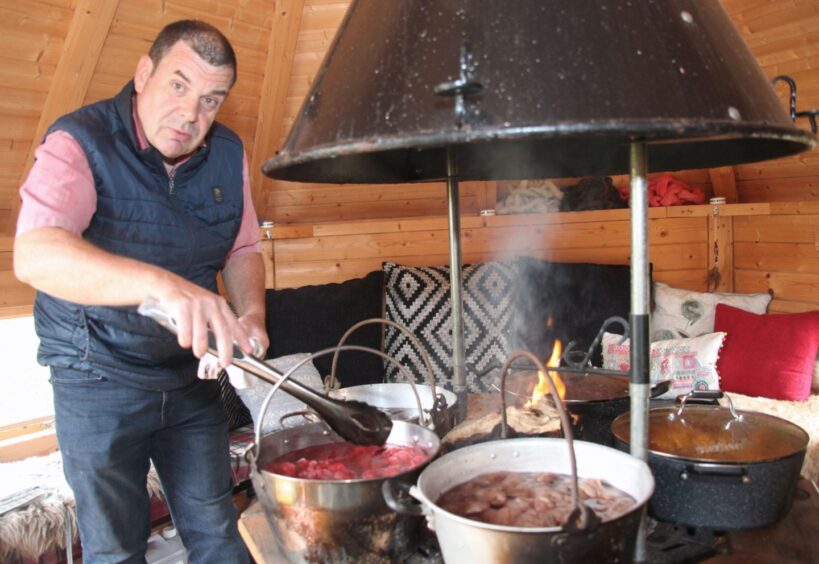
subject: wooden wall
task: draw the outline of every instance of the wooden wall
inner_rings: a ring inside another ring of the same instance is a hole
[[[32,161],[33,150],[49,123],[65,112],[116,93],[132,73],[136,62],[162,25],[179,18],[194,17],[209,21],[224,31],[238,49],[240,78],[219,119],[240,133],[250,153],[255,203],[261,217],[282,225],[411,217],[436,217],[445,214],[445,189],[440,183],[408,186],[325,186],[279,182],[263,178],[258,168],[282,143],[350,1],[346,0],[61,0],[0,0],[0,242],[0,311],[12,314],[30,307],[32,292],[15,281],[11,271],[11,243],[18,202],[17,191]],[[816,0],[721,0],[768,76],[786,73],[798,81],[798,109],[819,107],[819,15]],[[712,170],[680,171],[679,176],[691,184],[738,202],[819,201],[819,153],[815,152],[771,162]],[[473,182],[461,186],[462,210],[466,217],[476,217],[478,210],[493,207],[498,191],[494,182]]]
[[[671,285],[699,291],[770,293],[773,297],[771,312],[793,312],[819,309],[819,202],[682,206],[650,209],[648,227],[653,278]],[[449,264],[447,218],[440,217],[285,225],[263,230],[268,288],[285,288],[344,281],[380,269],[383,260],[417,266]],[[588,262],[600,264],[628,264],[630,260],[630,225],[628,209],[510,216],[470,217],[462,219],[462,247],[464,263],[511,259],[517,256],[530,256],[557,262]]]

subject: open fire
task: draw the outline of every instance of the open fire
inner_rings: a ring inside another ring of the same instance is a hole
[[[549,371],[545,375],[542,371],[538,370],[538,381],[534,388],[531,398],[524,406],[530,408],[539,404],[544,398],[550,394],[550,389],[547,378],[551,378],[561,400],[565,399],[566,391],[566,387],[563,381],[557,372]],[[556,340],[550,357],[546,365],[548,367],[558,367],[562,354],[562,344],[560,340]]]

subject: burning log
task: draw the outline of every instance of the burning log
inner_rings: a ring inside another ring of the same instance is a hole
[[[552,404],[543,398],[535,404],[528,403],[522,406],[507,406],[506,410],[509,429],[508,438],[523,437],[561,437],[561,426],[558,412]],[[501,417],[499,408],[497,413],[489,413],[481,417],[468,419],[454,428],[443,438],[441,445],[442,454],[466,446],[501,438]],[[501,403],[499,397],[493,395],[496,405]]]

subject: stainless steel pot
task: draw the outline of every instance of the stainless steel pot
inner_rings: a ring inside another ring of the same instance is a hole
[[[401,560],[414,550],[424,521],[419,517],[395,514],[386,504],[381,493],[384,478],[349,480],[310,480],[279,475],[265,470],[265,466],[280,456],[305,447],[342,441],[321,422],[274,432],[263,437],[258,447],[259,457],[252,449],[250,455],[252,481],[282,555],[290,562],[368,563]],[[395,421],[387,443],[396,445],[421,447],[428,455],[430,460],[436,456],[440,443],[434,432],[412,423]],[[393,477],[404,480],[414,480],[422,468],[417,468]]]
[[[635,543],[641,514],[654,489],[654,480],[646,464],[638,459],[617,450],[593,443],[574,441],[578,477],[603,479],[634,497],[637,503],[630,511],[591,530],[567,531],[560,527],[526,528],[494,525],[464,518],[446,511],[435,504],[436,500],[445,492],[459,484],[483,474],[502,471],[571,473],[565,440],[548,438],[523,438],[494,441],[466,447],[440,457],[421,472],[416,485],[409,489],[409,494],[420,502],[420,508],[394,499],[393,482],[387,482],[385,494],[392,507],[400,511],[424,514],[429,525],[436,533],[445,562],[474,564],[566,562],[628,562],[633,560]]]
[[[654,481],[646,463],[625,453],[598,444],[574,441],[566,410],[551,379],[545,378],[561,417],[564,439],[528,438],[493,441],[462,448],[441,457],[421,472],[416,485],[409,488],[409,494],[420,502],[420,506],[409,504],[395,497],[394,481],[384,481],[383,495],[391,507],[400,513],[425,515],[429,525],[436,533],[445,562],[479,564],[511,563],[520,564],[550,562],[632,562],[643,510],[654,489]],[[560,527],[520,527],[496,525],[461,517],[443,509],[436,504],[441,495],[456,486],[481,475],[494,472],[548,472],[571,476],[572,505],[577,508],[578,520],[573,516]],[[606,481],[635,498],[635,505],[619,517],[600,523],[580,498],[578,478],[594,478]],[[501,372],[501,410],[502,436],[507,437],[505,386],[510,366],[516,359],[527,358],[537,369],[547,372],[542,362],[530,352],[520,351],[510,355]]]
[[[457,396],[452,392],[439,387],[419,384],[414,384],[418,394],[417,399],[412,385],[405,383],[381,383],[356,386],[331,391],[329,395],[337,399],[362,401],[383,411],[394,419],[417,423],[434,430],[439,437],[442,437],[454,426]],[[425,421],[420,418],[417,404],[420,399]]]
[[[649,512],[659,520],[682,525],[723,530],[754,528],[770,525],[786,515],[790,508],[809,440],[807,433],[798,426],[783,419],[756,412],[734,410],[733,406],[691,405],[687,403],[690,397],[722,397],[720,392],[694,392],[683,398],[681,405],[650,409],[649,415],[649,448],[648,461],[657,482],[657,488],[649,506]],[[628,450],[630,435],[630,413],[617,417],[611,425],[619,449]]]

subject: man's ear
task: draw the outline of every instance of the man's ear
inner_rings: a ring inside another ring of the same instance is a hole
[[[152,59],[147,55],[142,55],[138,61],[134,77],[134,85],[137,93],[141,93],[146,82],[153,72],[154,68]]]

